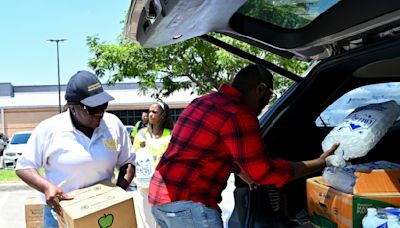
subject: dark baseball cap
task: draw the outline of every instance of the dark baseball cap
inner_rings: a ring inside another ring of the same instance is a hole
[[[65,99],[71,102],[79,102],[85,105],[90,107],[94,107],[99,106],[108,102],[115,99],[104,90],[100,81],[96,75],[90,72],[86,71],[79,71],[71,77],[68,83],[66,88]]]

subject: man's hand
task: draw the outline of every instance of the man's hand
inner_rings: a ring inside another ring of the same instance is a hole
[[[248,174],[241,170],[242,171],[238,174],[237,175],[244,181],[249,185],[250,190],[256,189],[259,185],[254,182],[248,175]]]
[[[331,148],[323,153],[320,157],[320,159],[322,159],[325,163],[326,158],[334,153],[338,147],[339,147],[340,143],[335,143]]]

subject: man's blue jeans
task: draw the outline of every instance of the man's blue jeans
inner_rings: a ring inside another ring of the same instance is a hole
[[[222,228],[222,221],[220,212],[214,209],[207,207],[200,203],[189,201],[178,201],[175,202],[159,206],[152,207],[152,212],[154,216],[157,223],[163,228],[176,228],[180,227],[189,228]]]

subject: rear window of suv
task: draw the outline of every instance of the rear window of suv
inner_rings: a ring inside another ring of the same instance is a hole
[[[387,83],[374,84],[361,87],[355,89],[345,94],[333,103],[326,109],[324,110],[316,120],[316,125],[319,127],[325,126],[334,127],[343,121],[347,115],[351,113],[357,107],[373,103],[378,103],[390,100],[394,100],[400,105],[400,82],[391,82]]]
[[[331,7],[336,4],[340,0],[299,0],[295,1],[281,0],[248,0],[239,10],[238,12],[244,15],[263,21],[285,28],[290,29],[298,29],[304,27],[310,23],[321,14]]]

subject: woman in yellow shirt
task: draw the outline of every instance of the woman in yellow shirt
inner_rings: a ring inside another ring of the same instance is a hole
[[[156,223],[152,215],[150,206],[148,203],[148,189],[150,180],[159,161],[162,155],[167,149],[171,136],[173,125],[172,117],[168,105],[162,101],[157,101],[149,107],[149,122],[147,127],[140,129],[134,139],[133,146],[135,153],[135,165],[136,175],[134,180],[137,186],[137,190],[134,195],[136,218],[138,227],[144,227],[146,228],[157,227]]]

